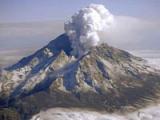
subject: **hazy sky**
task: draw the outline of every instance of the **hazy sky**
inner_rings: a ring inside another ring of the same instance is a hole
[[[21,21],[19,22],[28,21],[37,21],[59,19],[63,19],[66,17],[71,15],[76,11],[82,7],[86,6],[91,3],[96,3],[103,4],[115,15],[132,16],[140,18],[149,19],[153,19],[157,20],[158,18],[160,21],[160,13],[159,15],[160,7],[160,0],[0,0],[0,22],[10,22]]]
[[[115,16],[117,23],[118,23],[116,27],[110,30],[106,31],[103,36],[103,39],[113,46],[119,47],[125,49],[160,49],[160,12],[159,14],[160,8],[160,0],[0,0],[0,50],[15,49],[39,48],[43,46],[63,32],[63,23],[65,19],[69,17],[74,13],[81,8],[86,6],[92,3],[104,4],[109,11]]]

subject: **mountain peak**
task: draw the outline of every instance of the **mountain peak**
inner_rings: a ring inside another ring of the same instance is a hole
[[[47,45],[33,54],[29,56],[24,58],[14,65],[6,69],[1,71],[0,90],[0,104],[5,106],[9,106],[17,108],[26,109],[27,105],[29,107],[27,111],[30,115],[37,111],[32,109],[34,105],[39,109],[45,109],[48,107],[65,106],[76,107],[86,107],[100,109],[105,109],[108,111],[112,111],[119,110],[123,107],[126,107],[132,105],[137,107],[141,107],[140,105],[136,106],[138,100],[146,102],[147,96],[151,96],[156,99],[156,93],[154,94],[160,84],[159,80],[160,78],[159,71],[147,65],[144,60],[138,57],[134,56],[127,52],[113,47],[106,44],[106,43],[96,46],[90,48],[89,51],[80,57],[72,56],[72,49],[70,41],[67,35],[63,34],[52,41]],[[41,101],[45,95],[45,99],[42,103]]]
[[[146,79],[144,75],[156,74],[154,69],[146,65],[143,59],[134,56],[127,52],[110,46],[105,43],[98,46],[92,47],[87,53],[82,56],[78,58],[75,57],[71,54],[72,50],[70,42],[68,37],[64,34],[63,34],[51,42],[46,46],[34,53],[34,54],[24,58],[14,65],[6,69],[1,78],[4,82],[0,81],[3,83],[10,83],[9,89],[5,93],[6,86],[1,89],[6,95],[6,97],[13,98],[16,96],[27,96],[34,93],[48,89],[50,85],[57,81],[55,84],[61,84],[61,88],[64,87],[66,91],[70,92],[74,95],[80,94],[82,92],[90,91],[94,92],[99,95],[108,93],[112,88],[115,92],[114,87],[121,82],[127,86],[132,86],[139,84]],[[119,85],[116,86],[119,87]]]

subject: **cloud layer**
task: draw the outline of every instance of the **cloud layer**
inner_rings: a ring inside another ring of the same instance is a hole
[[[132,17],[128,16],[115,16],[115,23],[110,30],[104,32],[100,34],[102,41],[104,41],[111,45],[115,46],[119,48],[133,50],[146,49],[150,50],[151,49],[160,49],[160,45],[159,47],[160,41],[160,22],[156,21],[149,21],[142,19]]]
[[[149,21],[142,19],[132,17],[128,16],[114,16],[114,26],[113,26],[105,31],[101,32],[98,32],[99,35],[101,40],[106,42],[110,45],[123,49],[140,50],[149,49],[147,50],[158,49],[160,50],[160,22],[158,21]],[[6,50],[11,49],[36,48],[40,48],[46,44],[51,40],[55,38],[59,35],[64,32],[63,27],[63,21],[56,22],[56,21],[45,22],[23,23],[15,23],[9,24],[11,23],[0,24],[0,49]]]
[[[153,105],[155,106],[150,106],[131,113],[125,114],[118,114],[114,113],[112,114],[108,114],[104,112],[101,113],[101,112],[92,111],[84,109],[80,109],[68,108],[70,109],[64,108],[55,108],[49,109],[45,111],[42,111],[38,114],[32,117],[31,120],[53,120],[53,118],[57,120],[159,120],[160,116],[160,105]]]

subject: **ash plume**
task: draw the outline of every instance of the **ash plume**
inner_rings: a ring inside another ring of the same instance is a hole
[[[73,50],[73,54],[80,56],[84,54],[86,52],[93,46],[97,46],[100,42],[100,38],[98,32],[104,31],[108,29],[114,22],[114,17],[105,7],[105,6],[98,4],[90,4],[89,6],[80,10],[71,17],[70,20],[66,21],[64,25],[64,29],[66,33],[69,37],[71,41]]]

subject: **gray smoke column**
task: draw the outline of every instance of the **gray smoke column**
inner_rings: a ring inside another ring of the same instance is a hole
[[[73,15],[69,20],[65,22],[64,27],[64,29],[65,31],[72,43],[73,50],[73,54],[80,56],[84,54],[86,52],[93,46],[97,46],[100,42],[100,38],[98,33],[102,31],[105,31],[110,28],[114,21],[114,17],[113,16],[103,5],[95,4],[90,4],[88,7],[84,8],[83,8]]]

